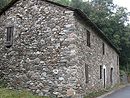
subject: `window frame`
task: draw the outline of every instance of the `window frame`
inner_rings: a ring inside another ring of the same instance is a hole
[[[13,45],[13,36],[14,30],[14,26],[10,26],[6,27],[6,41],[5,45],[8,49],[9,48]]]

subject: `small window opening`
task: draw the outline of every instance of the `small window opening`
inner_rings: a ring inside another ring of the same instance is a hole
[[[103,55],[105,55],[105,45],[106,44],[102,43]]]
[[[91,46],[90,43],[90,33],[91,32],[87,31],[87,46],[90,47]]]
[[[103,68],[101,64],[100,66],[100,79],[102,79],[102,72]]]
[[[85,71],[86,83],[88,83],[88,66],[89,65],[85,64]]]
[[[7,27],[6,38],[6,47],[9,48],[12,46],[13,42],[13,34],[14,28],[12,27]]]

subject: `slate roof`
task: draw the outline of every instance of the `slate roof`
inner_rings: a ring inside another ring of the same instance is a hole
[[[80,17],[82,21],[83,19],[84,23],[85,23],[91,27],[96,33],[110,45],[119,55],[120,52],[118,50],[112,43],[104,34],[103,31],[100,30],[96,25],[97,24],[95,24],[89,19],[85,13],[84,13],[79,9],[74,8],[60,4],[52,1],[46,0],[40,0],[43,1],[59,6],[65,8],[69,10],[74,11],[75,15],[79,17],[79,19]],[[18,1],[20,0],[12,0],[9,4],[2,9],[0,13],[0,17],[4,12],[5,14],[5,10],[6,11],[11,7]]]

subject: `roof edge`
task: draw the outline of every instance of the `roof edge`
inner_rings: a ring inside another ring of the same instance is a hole
[[[7,10],[11,7],[17,2],[21,0],[12,0],[10,3],[3,8],[2,8],[0,12],[0,16]],[[70,10],[74,11],[75,9],[75,8],[67,6],[57,3],[53,1],[47,0],[40,0],[43,1],[56,5],[67,9]]]

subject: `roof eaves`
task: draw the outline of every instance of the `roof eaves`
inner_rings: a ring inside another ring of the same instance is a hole
[[[68,9],[69,10],[75,11],[75,8],[68,6],[66,6],[56,2],[48,0],[41,0],[55,5]]]

